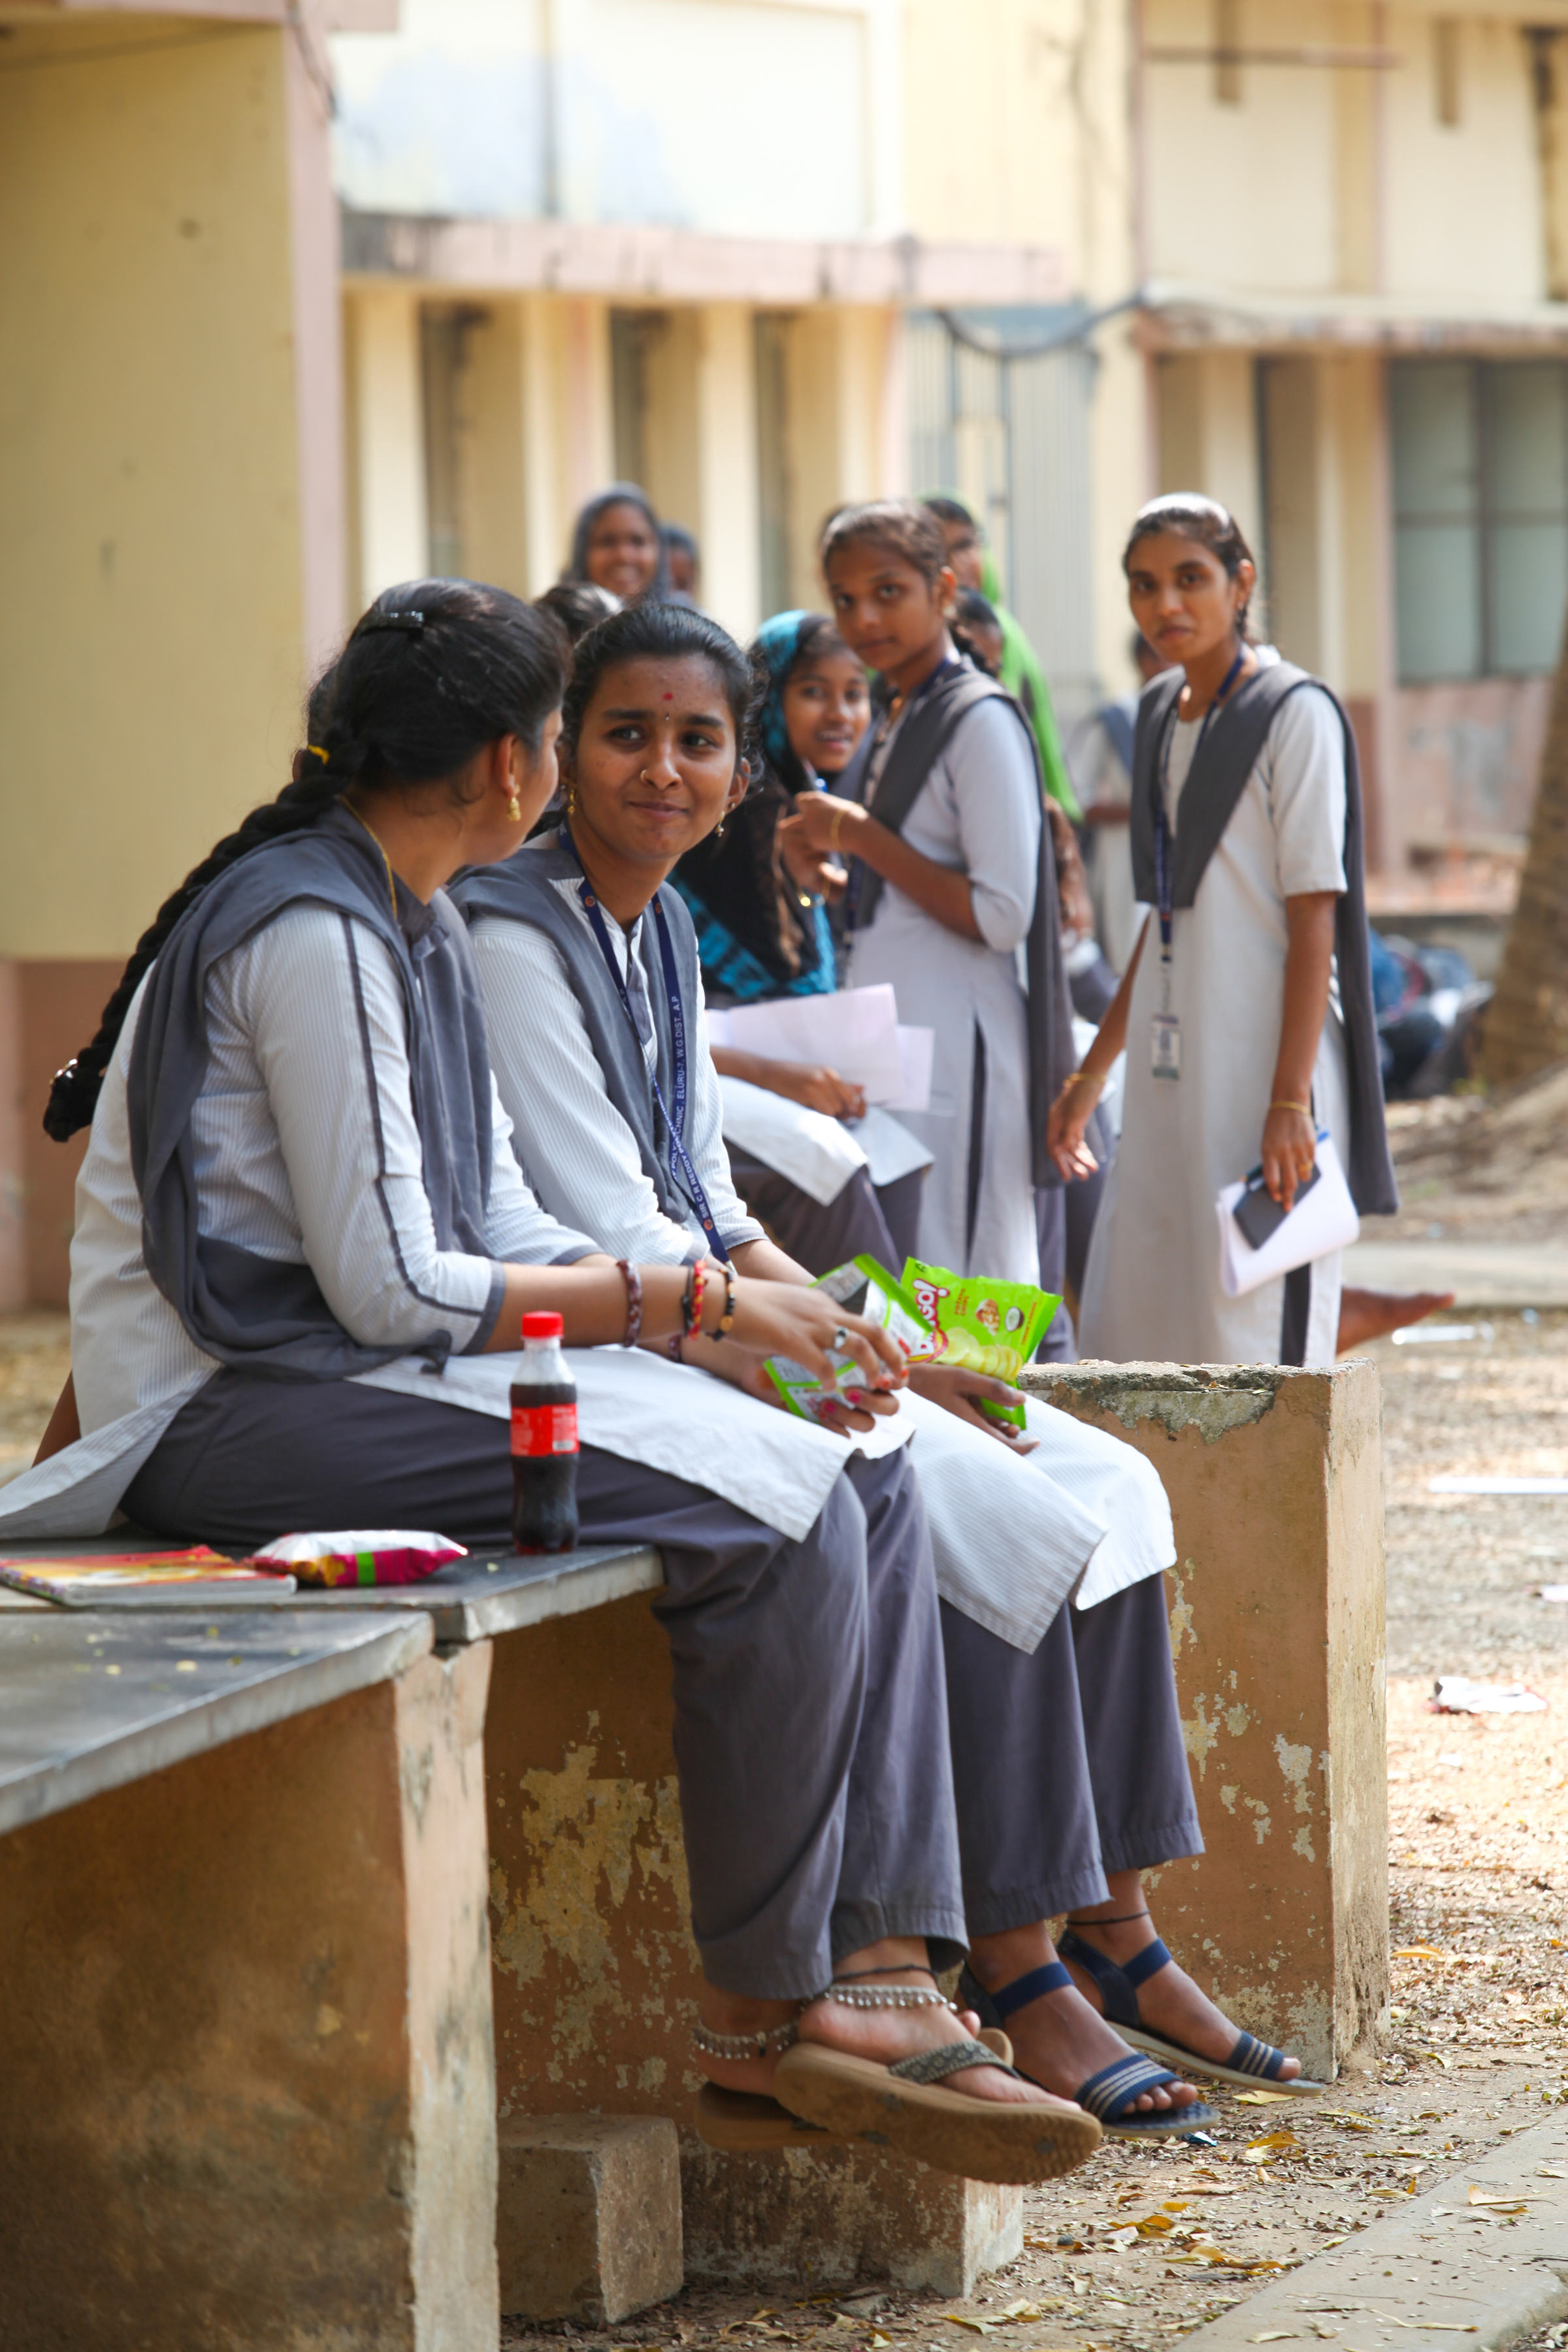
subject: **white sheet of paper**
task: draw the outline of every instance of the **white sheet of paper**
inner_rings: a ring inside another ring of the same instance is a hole
[[[721,1074],[723,1134],[726,1141],[784,1176],[824,1207],[834,1201],[858,1170],[868,1165],[868,1152],[847,1124],[799,1105],[749,1082]]]
[[[861,1119],[842,1122],[847,1131],[865,1150],[872,1183],[878,1186],[892,1183],[907,1175],[933,1165],[934,1155],[885,1109],[871,1106]]]
[[[1222,1188],[1216,1199],[1221,1287],[1227,1298],[1244,1296],[1268,1281],[1352,1244],[1359,1236],[1359,1222],[1331,1137],[1321,1129],[1315,1150],[1321,1181],[1293,1208],[1259,1251],[1252,1249],[1231,1213],[1245,1188],[1245,1179]]]
[[[900,1025],[895,1032],[903,1068],[902,1090],[895,1097],[886,1099],[884,1108],[919,1113],[929,1111],[934,1052],[935,1033],[932,1029]]]
[[[905,1063],[899,1041],[896,999],[891,984],[882,983],[870,988],[775,1000],[729,1008],[727,1044],[763,1058],[829,1066],[844,1079],[863,1087],[868,1101],[887,1106],[901,1097],[906,1088]]]

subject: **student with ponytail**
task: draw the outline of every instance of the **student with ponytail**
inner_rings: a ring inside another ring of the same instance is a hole
[[[885,1334],[800,1286],[679,1262],[616,1260],[542,1208],[522,1180],[492,1077],[471,948],[445,883],[517,850],[554,787],[563,660],[556,625],[498,590],[430,581],[385,593],[357,625],[323,690],[295,780],[204,860],[145,935],[91,1045],[55,1086],[51,1131],[92,1123],[73,1244],[72,1351],[82,1433],[4,1490],[0,1527],[12,1535],[96,1533],[119,1506],[156,1538],[248,1547],[290,1529],[395,1523],[504,1546],[510,1524],[508,1390],[522,1308],[563,1316],[584,1432],[577,1493],[585,1539],[654,1542],[662,1551],[687,1862],[704,1979],[693,2050],[718,2102],[780,2088],[807,2121],[880,2133],[894,2148],[957,2172],[1011,2181],[1048,2178],[1082,2159],[1100,2137],[1090,2116],[1018,2081],[939,1996],[931,1974],[964,1948],[934,1573],[920,1498],[890,1408],[902,1364]],[[703,1380],[683,1363],[782,1351],[826,1370],[829,1345],[858,1361],[866,1386],[839,1433],[768,1412],[735,1378]]]
[[[1202,1850],[1174,1689],[1162,1569],[1174,1559],[1169,1508],[1153,1467],[1130,1446],[1030,1400],[1026,1441],[1004,1440],[977,1410],[983,1402],[1020,1401],[998,1381],[923,1366],[900,1397],[935,1549],[975,2009],[994,1998],[1033,2078],[1091,2108],[1108,2130],[1140,2135],[1194,2127],[1206,2116],[1182,2076],[1247,2051],[1283,2084],[1297,2063],[1231,2028],[1173,1966],[1144,1994],[1144,2027],[1167,2035],[1162,2066],[1139,2059],[1084,1997],[1100,1972],[1140,1952],[1139,1979],[1152,1975],[1139,1871]],[[579,644],[563,722],[566,817],[514,856],[463,878],[455,893],[472,926],[499,1083],[523,1164],[550,1212],[617,1253],[677,1265],[723,1251],[741,1277],[806,1285],[805,1271],[735,1209],[701,1012],[696,932],[668,875],[741,800],[748,776],[753,680],[745,656],[719,626],[690,609],[646,604],[608,619]],[[1071,1910],[1077,1979],[1055,1958],[1047,1920]],[[729,1345],[721,1370],[772,1394],[762,1362]]]

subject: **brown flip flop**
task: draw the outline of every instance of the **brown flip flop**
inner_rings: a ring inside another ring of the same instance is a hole
[[[990,2182],[1025,2184],[1057,2178],[1085,2161],[1101,2141],[1100,2127],[1092,2116],[1075,2108],[987,2100],[942,2087],[944,2076],[970,2066],[998,2064],[994,2052],[967,2038],[923,2051],[889,2066],[860,2059],[815,2042],[798,2042],[781,2057],[774,2077],[778,2100],[794,2113],[833,2132],[917,2158],[937,2169]]]
[[[807,2121],[771,2096],[726,2089],[708,2083],[697,2095],[695,2116],[698,2137],[708,2146],[726,2154],[772,2154],[785,2148],[816,2148],[850,2144],[848,2137]],[[984,2029],[979,2038],[1000,2063],[1011,2068],[1014,2050],[1007,2035],[998,2029]]]

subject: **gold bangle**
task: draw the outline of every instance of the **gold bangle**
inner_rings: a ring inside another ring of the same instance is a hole
[[[830,825],[830,841],[829,855],[836,856],[840,853],[840,836],[845,813],[844,805],[840,803],[834,811]]]
[[[1277,1098],[1269,1104],[1269,1110],[1283,1109],[1309,1117],[1312,1116],[1310,1103],[1302,1103]]]
[[[1068,1074],[1061,1083],[1063,1090],[1074,1083],[1084,1081],[1103,1086],[1104,1079],[1080,1067]]]

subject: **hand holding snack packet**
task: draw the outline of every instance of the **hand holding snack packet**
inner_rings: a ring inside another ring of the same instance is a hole
[[[864,1255],[829,1272],[814,1286],[851,1314],[861,1316],[887,1330],[910,1361],[921,1361],[931,1339],[914,1301],[873,1257]],[[829,1350],[829,1360],[835,1367],[835,1384],[827,1387],[808,1368],[784,1357],[768,1358],[765,1369],[786,1409],[801,1417],[817,1422],[847,1395],[864,1385],[865,1372],[853,1357]]]
[[[991,1375],[1012,1383],[1035,1353],[1061,1300],[1034,1286],[964,1276],[910,1257],[904,1265],[900,1291],[915,1304],[927,1328],[924,1343],[911,1351],[911,1362],[925,1361]],[[1022,1432],[1026,1411],[1022,1399],[1014,1405],[982,1399],[979,1409],[988,1417]]]

